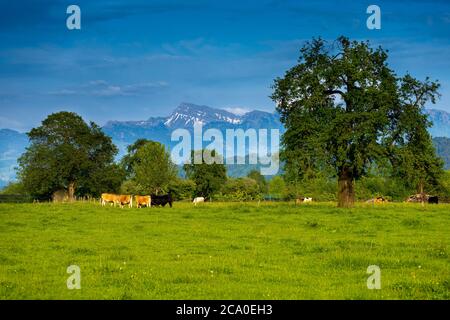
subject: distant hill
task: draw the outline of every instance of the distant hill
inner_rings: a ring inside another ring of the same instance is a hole
[[[433,126],[429,129],[430,134],[434,137],[445,137],[450,138],[450,113],[441,110],[431,109],[427,109],[426,113],[431,121],[433,122]]]
[[[281,134],[285,131],[277,114],[254,110],[243,115],[237,115],[221,109],[187,103],[181,103],[168,117],[152,117],[146,120],[136,121],[108,121],[103,128],[104,132],[111,137],[120,150],[119,158],[126,152],[126,147],[140,138],[145,138],[160,142],[171,148],[175,143],[170,140],[172,131],[179,128],[187,129],[192,132],[192,123],[201,121],[204,130],[211,128],[219,129],[224,134],[226,129],[232,129],[241,128],[245,130],[249,128],[260,129],[279,129]],[[0,129],[0,188],[16,177],[14,169],[17,165],[16,160],[24,151],[28,143],[26,134],[7,129]],[[450,137],[450,114],[444,111],[431,109],[426,111],[434,126],[429,131],[433,135],[438,154],[446,161],[446,168],[450,168],[448,141]],[[256,165],[237,165],[228,167],[231,176],[242,176],[247,174],[250,170],[260,168]]]
[[[435,137],[437,138],[433,138],[433,142],[436,149],[436,153],[444,160],[446,170],[450,170],[450,138],[444,137]]]

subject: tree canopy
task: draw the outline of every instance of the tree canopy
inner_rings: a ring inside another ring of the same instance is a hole
[[[136,154],[139,149],[140,148],[149,142],[150,142],[150,140],[144,139],[138,139],[132,144],[127,147],[127,154],[122,158],[121,163],[122,166],[126,172],[128,179],[132,177],[134,173],[133,166],[139,162],[139,160]]]
[[[430,101],[434,103],[438,95],[439,84],[428,79],[422,82],[415,79],[409,74],[399,77],[390,69],[387,62],[388,53],[380,47],[373,49],[368,42],[351,41],[343,36],[330,45],[321,39],[314,39],[302,46],[298,65],[287,71],[284,78],[276,78],[272,98],[277,104],[277,109],[286,128],[282,143],[284,148],[282,158],[286,163],[287,176],[301,176],[312,170],[326,170],[332,168],[338,179],[338,205],[345,207],[353,205],[355,195],[354,181],[366,175],[368,170],[373,163],[388,160],[399,175],[408,172],[408,177],[414,176],[418,183],[437,176],[442,172],[441,165],[435,154],[427,129],[430,124],[423,112],[424,104]]]
[[[184,169],[188,178],[195,182],[196,186],[195,193],[195,197],[202,196],[209,199],[216,193],[220,190],[227,180],[226,166],[222,164],[216,163],[209,164],[204,161],[203,155],[205,154],[205,150],[199,150],[191,152],[191,164],[184,164]],[[195,153],[201,153],[202,157],[202,163],[198,164],[194,164]],[[216,155],[216,151],[212,150],[210,155],[214,158]]]
[[[267,182],[265,178],[260,172],[259,170],[251,170],[247,175],[247,177],[252,179],[256,181],[260,193],[266,193],[267,191]]]
[[[282,199],[283,198],[287,191],[285,182],[282,176],[274,176],[269,182],[268,189],[270,196],[274,196],[278,199]]]
[[[157,142],[141,139],[128,147],[129,153],[123,158],[122,163],[130,178],[135,187],[130,189],[135,193],[142,193],[146,194],[153,193],[167,192],[171,183],[177,178],[177,167],[172,163],[169,153],[163,145]]]
[[[118,150],[113,144],[110,138],[103,133],[98,125],[92,122],[88,125],[79,115],[69,112],[60,112],[49,115],[43,122],[41,126],[33,129],[27,134],[31,143],[19,160],[18,175],[25,188],[31,195],[41,198],[49,198],[53,192],[64,188],[69,194],[69,198],[73,199],[75,195],[98,195],[102,192],[115,190],[120,186],[123,176],[118,168],[113,162]]]

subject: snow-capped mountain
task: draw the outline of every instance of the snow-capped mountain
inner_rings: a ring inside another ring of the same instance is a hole
[[[213,128],[223,131],[230,128],[241,128],[245,130],[249,128],[260,129],[260,128],[273,129],[279,129],[283,132],[283,127],[279,120],[279,116],[275,114],[261,111],[252,111],[242,115],[237,115],[222,109],[214,108],[187,103],[181,103],[167,118],[150,118],[144,121],[109,121],[103,128],[104,132],[113,138],[113,140],[119,148],[123,154],[125,147],[139,138],[145,138],[160,142],[170,147],[173,144],[170,139],[173,130],[181,128],[192,131],[194,123],[201,123],[204,129]]]
[[[136,121],[110,121],[103,127],[103,131],[112,138],[114,143],[119,147],[120,152],[119,157],[123,155],[127,146],[140,138],[145,138],[160,142],[169,147],[174,146],[170,138],[173,130],[180,128],[191,130],[194,122],[201,122],[205,130],[209,128],[215,128],[222,131],[229,128],[241,128],[245,130],[249,128],[260,129],[280,129],[280,133],[285,132],[277,114],[260,111],[251,111],[242,115],[236,115],[225,110],[185,103],[181,103],[168,117],[152,117],[146,120]],[[15,178],[15,168],[17,164],[17,159],[24,151],[29,142],[26,134],[7,129],[0,129],[0,187]],[[450,113],[440,110],[429,109],[425,110],[433,124],[429,131],[433,137],[445,137],[450,138]],[[440,140],[438,152],[443,152],[449,148],[442,146],[443,142]],[[449,159],[447,154],[438,154],[445,159]],[[447,168],[450,168],[450,163],[446,163]],[[438,140],[434,139],[436,145]]]
[[[165,121],[164,124],[169,128],[188,128],[192,127],[195,122],[206,124],[213,122],[224,122],[232,124],[241,124],[242,120],[239,116],[224,110],[220,109],[216,109],[206,106],[201,106],[193,104],[187,103],[181,103],[175,110]]]

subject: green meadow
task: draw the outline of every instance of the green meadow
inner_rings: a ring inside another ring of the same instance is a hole
[[[124,209],[101,206],[95,203],[51,204],[0,204],[0,299],[450,299],[450,293],[450,205],[388,204],[374,206],[361,204],[350,210],[339,209],[332,203],[318,203],[299,205],[288,203],[208,203],[195,207],[191,204],[178,202],[171,208]],[[381,268],[381,290],[367,289],[367,268],[372,264]],[[69,276],[66,268],[71,265],[78,265],[81,271],[81,290],[69,290],[66,283]]]

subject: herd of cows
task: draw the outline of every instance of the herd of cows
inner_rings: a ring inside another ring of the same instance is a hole
[[[132,208],[134,205],[138,208],[146,207],[159,206],[165,207],[168,203],[171,208],[173,203],[173,199],[171,193],[164,195],[150,195],[142,196],[138,195],[134,196],[130,195],[120,195],[104,193],[101,196],[101,202],[102,206],[109,204],[115,206],[117,205],[122,208],[125,206]],[[193,200],[193,204],[196,205],[205,201],[205,197],[198,197]]]
[[[172,207],[173,201],[172,197],[170,193],[165,195],[149,195],[145,196],[119,195],[105,193],[101,195],[101,202],[102,206],[109,204],[115,206],[117,205],[122,208],[125,206],[132,208],[135,202],[137,208],[156,206],[166,206],[168,203],[170,207]]]
[[[137,208],[159,206],[165,207],[168,203],[171,208],[174,201],[170,192],[165,195],[148,195],[144,196],[136,195],[137,196],[129,195],[120,195],[105,193],[101,194],[101,202],[102,206],[109,204],[113,206],[118,206],[122,208],[126,206],[132,209],[135,205]],[[432,196],[424,194],[417,194],[409,197],[405,202],[417,202],[434,204],[438,204],[439,200],[437,196]],[[377,197],[366,201],[366,203],[370,203],[375,204],[388,202],[388,200],[383,197]],[[301,197],[296,199],[295,203],[297,204],[310,203],[314,200],[309,197]],[[192,202],[195,206],[200,203],[206,202],[204,197],[195,197]]]
[[[439,200],[438,196],[433,196],[425,194],[417,194],[411,196],[406,199],[406,202],[427,203],[432,204],[438,204]],[[365,202],[368,203],[374,203],[372,204],[381,203],[385,203],[389,201],[383,197],[375,197],[377,198],[370,199]]]

